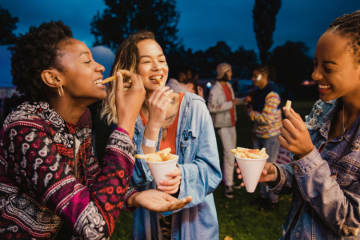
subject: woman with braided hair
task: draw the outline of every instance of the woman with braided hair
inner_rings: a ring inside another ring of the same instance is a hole
[[[268,190],[280,194],[293,194],[291,207],[284,225],[282,239],[360,239],[359,231],[360,225],[360,95],[360,10],[337,18],[320,38],[317,44],[314,59],[314,69],[312,78],[317,82],[320,100],[316,102],[305,124],[300,116],[292,109],[283,109],[286,117],[281,128],[282,135],[278,138],[281,145],[292,153],[292,162],[286,166],[270,163],[266,164],[259,182],[266,182]]]
[[[132,140],[137,116],[145,96],[145,90],[141,79],[138,75],[125,71],[117,72],[117,88],[115,93],[116,115],[122,115],[110,137],[100,168],[91,145],[91,117],[87,106],[106,97],[105,86],[94,83],[103,78],[104,67],[93,60],[89,48],[82,42],[73,38],[70,28],[60,21],[45,23],[38,27],[31,27],[29,32],[22,36],[12,50],[12,67],[13,83],[28,101],[17,107],[5,120],[0,136],[0,239],[109,239],[114,229],[120,210],[133,209],[141,207],[160,212],[176,210],[185,206],[192,199],[178,200],[163,192],[156,190],[138,192],[129,186],[134,166],[136,146]],[[132,87],[127,93],[123,89],[123,81],[121,73],[130,76],[133,83]]]

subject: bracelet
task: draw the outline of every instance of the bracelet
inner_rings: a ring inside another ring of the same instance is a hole
[[[143,144],[147,147],[156,147],[157,143],[157,141],[147,139],[144,135],[142,139],[142,144]]]

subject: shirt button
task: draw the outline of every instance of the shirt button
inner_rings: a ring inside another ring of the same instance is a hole
[[[299,170],[301,168],[297,165],[294,165],[293,168],[295,170]]]
[[[299,232],[296,233],[296,238],[299,238]]]

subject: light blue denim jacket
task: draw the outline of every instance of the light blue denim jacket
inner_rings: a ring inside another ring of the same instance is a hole
[[[217,147],[216,139],[211,117],[202,98],[194,94],[186,93],[180,105],[176,139],[176,153],[179,157],[178,166],[181,171],[182,177],[180,186],[179,199],[189,196],[193,196],[193,201],[182,209],[172,212],[168,212],[164,215],[172,214],[172,226],[171,239],[187,240],[194,239],[219,240],[219,232],[216,209],[212,192],[216,189],[222,178]],[[158,222],[158,213],[151,212],[142,208],[138,208],[134,213],[133,230],[133,239],[140,240],[162,239],[162,234]],[[134,167],[132,179],[132,185],[139,187],[139,191],[150,189],[155,189],[155,183],[146,163],[144,159],[137,159]],[[139,154],[144,153],[141,146],[143,134],[145,129],[142,123],[140,116],[138,116],[135,129],[134,140],[137,145]],[[158,147],[161,145],[159,140]]]
[[[281,176],[281,180],[279,184],[272,189],[269,184],[269,190],[279,194],[288,194],[293,193],[292,203],[287,218],[283,227],[283,234],[282,239],[360,239],[359,231],[360,223],[360,186],[359,182],[360,172],[360,133],[358,133],[349,149],[341,159],[331,169],[330,167],[340,156],[347,147],[360,119],[360,114],[349,132],[332,140],[327,143],[329,128],[336,108],[343,105],[340,100],[333,100],[329,102],[322,102],[320,99],[314,106],[306,122],[312,141],[315,146],[314,150],[302,159],[296,160],[294,155],[291,163],[287,165],[277,165],[280,170]],[[298,218],[295,217],[297,211],[304,199],[304,205]],[[320,154],[318,150],[322,143],[327,144]],[[333,176],[337,172],[337,177]]]

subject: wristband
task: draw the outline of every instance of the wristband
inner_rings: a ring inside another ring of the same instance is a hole
[[[144,135],[142,139],[142,144],[143,144],[147,147],[156,147],[157,143],[157,141],[147,139]]]

